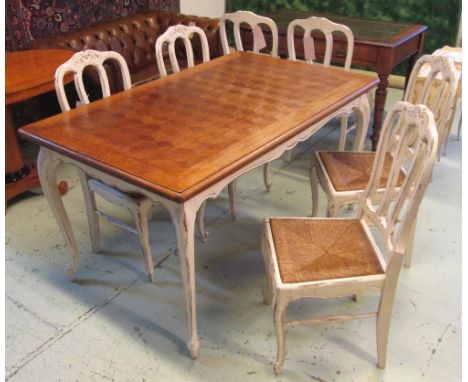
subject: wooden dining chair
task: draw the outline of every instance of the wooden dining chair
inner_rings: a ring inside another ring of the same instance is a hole
[[[316,216],[318,207],[318,185],[321,185],[327,197],[327,216],[337,216],[343,206],[359,203],[369,181],[373,164],[376,156],[375,152],[333,151],[316,151],[313,156],[311,165],[310,174],[312,197],[312,216]],[[434,113],[437,128],[440,132],[440,126],[444,124],[449,113],[456,92],[456,83],[453,63],[443,57],[425,55],[421,57],[415,64],[404,99],[427,105]],[[416,100],[414,96],[415,76],[425,64],[431,68],[429,76],[425,77],[424,90],[420,92]],[[430,90],[436,88],[447,96],[442,99],[436,95],[434,99],[429,100],[429,95],[434,96],[435,92]],[[408,248],[408,255],[405,261],[405,266],[409,267],[411,263],[411,248]],[[381,187],[378,191],[376,197],[384,196],[385,190],[383,182]],[[387,164],[384,168],[384,175],[388,173],[390,169]],[[399,180],[399,185],[403,180],[403,178]],[[388,155],[388,164],[391,159]]]
[[[286,217],[266,219],[262,247],[267,277],[267,285],[264,302],[269,303],[273,302],[274,322],[277,338],[277,357],[273,368],[277,374],[281,371],[285,358],[285,330],[299,325],[371,317],[376,317],[378,368],[385,368],[389,327],[398,278],[407,247],[411,245],[411,231],[414,226],[420,204],[428,184],[437,153],[438,139],[432,112],[425,105],[413,105],[406,102],[398,102],[389,112],[385,120],[368,186],[360,201],[357,218],[302,218]],[[354,296],[370,289],[378,289],[381,294],[377,312],[327,316],[319,318],[285,321],[287,306],[294,301],[309,298],[334,298],[346,296]],[[375,196],[383,185],[386,190],[376,206]],[[401,177],[401,167],[404,162],[408,162],[408,170],[405,177]]]
[[[149,280],[153,281],[154,269],[149,232],[149,221],[151,217],[153,202],[144,196],[126,193],[97,179],[90,178],[82,169],[78,168],[79,175],[83,192],[91,239],[92,249],[95,254],[101,252],[100,239],[99,216],[124,229],[138,235],[146,264]],[[68,112],[71,108],[65,92],[64,77],[72,72],[76,90],[81,104],[90,103],[83,80],[83,71],[89,67],[94,67],[99,77],[103,98],[110,97],[109,81],[104,64],[108,62],[114,62],[119,66],[123,82],[124,91],[131,88],[130,74],[124,58],[116,52],[108,51],[85,50],[74,54],[71,58],[57,69],[55,75],[55,89],[62,112]],[[129,210],[135,220],[135,228],[99,209],[96,204],[95,193],[111,203]]]
[[[249,25],[252,31],[253,39],[253,52],[258,54],[262,49],[266,47],[266,41],[260,25],[264,25],[268,26],[271,32],[272,40],[270,55],[274,57],[278,57],[278,29],[275,22],[270,18],[264,16],[256,15],[254,12],[240,10],[236,12],[224,14],[220,19],[220,37],[224,55],[230,54],[230,49],[227,36],[226,27],[226,21],[232,22],[235,46],[235,49],[239,51],[244,51],[243,45],[240,32],[240,26],[244,23]]]
[[[323,65],[327,67],[331,65],[331,61],[333,50],[333,35],[340,34],[344,36],[346,41],[346,52],[343,70],[350,71],[354,48],[354,38],[351,29],[345,25],[332,22],[326,18],[313,16],[306,19],[298,19],[291,21],[288,26],[287,33],[288,59],[296,62],[295,36],[295,32],[298,27],[304,30],[303,42],[305,61],[312,65],[316,60],[313,35],[312,32],[317,31],[322,33],[325,38],[325,49]],[[355,128],[355,124],[348,129],[348,114],[342,114],[341,119],[340,134],[338,148],[339,152],[345,149],[346,135]],[[288,153],[288,160],[291,160],[291,149]],[[357,148],[362,150],[362,147]]]
[[[316,62],[315,48],[313,34],[316,31],[324,35],[325,39],[325,50],[322,64],[327,67],[331,66],[331,61],[333,50],[334,40],[333,36],[338,34],[344,36],[346,43],[346,54],[344,60],[344,70],[349,72],[351,65],[354,47],[354,38],[351,29],[345,25],[341,24],[335,23],[325,18],[313,16],[305,19],[298,19],[291,21],[288,26],[287,33],[288,59],[297,62],[295,40],[295,33],[297,28],[304,30],[303,43],[303,47],[305,62],[309,64]],[[344,112],[341,116],[340,132],[338,146],[338,151],[343,151],[345,148],[347,134],[356,129],[356,123],[348,127],[349,114]],[[353,145],[353,150],[362,150],[364,145],[368,126],[360,126],[366,130],[359,134],[355,136],[363,139]],[[286,152],[286,160],[289,162],[292,156],[292,148]],[[268,175],[265,176],[268,180]]]
[[[276,23],[270,18],[258,15],[252,12],[240,10],[233,13],[225,13],[220,19],[220,37],[224,55],[230,54],[230,49],[226,29],[227,20],[233,24],[233,29],[235,49],[239,51],[244,51],[243,45],[240,32],[240,26],[244,23],[249,25],[252,31],[253,45],[253,52],[259,54],[261,50],[267,46],[261,25],[265,25],[269,27],[272,36],[271,43],[271,49],[269,54],[273,57],[278,57],[278,29]],[[230,212],[233,219],[236,219],[237,211],[236,205],[237,205],[236,197],[237,193],[237,181],[233,180],[228,186],[229,197],[230,201]],[[271,188],[271,183],[269,179],[269,164],[264,165],[263,177],[266,189],[269,192]]]
[[[456,114],[461,113],[461,107],[457,110],[458,105],[461,103],[461,64],[456,65],[454,59],[449,55],[445,55],[439,50],[426,57],[444,57],[453,64],[453,71],[455,79],[455,93],[452,98],[452,86],[450,86],[449,81],[445,80],[442,75],[438,70],[437,61],[427,58],[421,59],[418,66],[414,68],[409,79],[405,96],[405,100],[412,103],[425,103],[434,113],[438,131],[440,137],[438,155],[439,161],[443,148],[446,151],[447,142]],[[429,61],[426,64],[425,60]]]
[[[193,48],[191,40],[195,34],[199,37],[202,49],[202,59],[204,63],[210,60],[210,56],[209,47],[206,35],[202,29],[196,26],[187,26],[180,24],[168,28],[157,40],[155,46],[157,62],[158,67],[161,78],[166,77],[168,73],[167,72],[163,56],[163,48],[167,47],[172,68],[172,72],[176,73],[180,71],[180,68],[176,54],[175,48],[176,42],[179,39],[183,41],[186,51],[187,65],[188,69],[194,66],[194,59]]]
[[[175,48],[176,42],[179,39],[183,41],[186,52],[187,64],[187,68],[191,68],[195,66],[193,51],[192,41],[194,34],[198,35],[201,43],[202,53],[202,59],[203,63],[210,61],[210,54],[209,47],[206,35],[202,29],[196,26],[188,26],[180,24],[168,28],[157,40],[155,46],[156,56],[160,77],[163,78],[168,75],[163,57],[163,50],[167,48],[169,56],[172,69],[172,73],[176,73],[180,72],[180,68]],[[205,229],[204,222],[204,217],[206,205],[206,201],[201,204],[200,210],[197,216],[197,227],[202,241],[205,242],[208,237],[208,233]]]

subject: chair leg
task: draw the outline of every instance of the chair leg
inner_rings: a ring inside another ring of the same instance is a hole
[[[311,163],[310,174],[310,181],[312,197],[312,212],[311,216],[313,217],[317,216],[318,204],[318,185],[319,181],[318,180],[317,169],[315,163]]]
[[[286,353],[285,344],[285,315],[288,302],[283,299],[280,293],[276,293],[275,296],[273,309],[274,311],[274,323],[276,331],[277,339],[277,356],[276,361],[274,365],[274,371],[277,375],[281,373],[283,366],[285,358]]]
[[[134,217],[135,223],[137,230],[140,243],[143,253],[148,274],[149,281],[152,282],[154,278],[154,267],[151,246],[150,242],[149,227],[149,220],[151,211],[153,204],[149,199],[144,199],[142,203],[136,209],[132,211]]]
[[[458,116],[457,114],[458,131],[457,129],[457,141],[460,141],[461,134],[462,122],[462,116],[460,111]]]
[[[94,192],[90,190],[88,184],[89,178],[87,174],[82,170],[78,168],[78,172],[79,176],[84,199],[85,207],[88,223],[90,233],[91,243],[93,253],[98,253],[101,251],[100,242],[100,236],[99,217],[96,211],[97,210],[95,196]]]
[[[209,234],[205,229],[204,221],[205,217],[205,215],[206,201],[204,201],[201,206],[198,212],[197,217],[197,226],[199,231],[200,237],[202,242],[206,242],[208,238],[208,234]]]
[[[285,161],[289,163],[290,161],[291,163],[292,157],[292,150],[294,149],[291,149],[287,151],[286,150]]]
[[[267,192],[270,192],[272,185],[272,183],[270,179],[269,178],[269,171],[270,163],[268,162],[269,163],[265,163],[263,169],[263,174],[264,182],[266,189]]]
[[[386,277],[384,284],[377,314],[377,323],[376,327],[377,331],[377,345],[378,367],[384,369],[386,364],[386,360],[389,330],[391,315],[393,307],[398,279],[403,259],[401,255],[395,255],[388,267]]]
[[[264,260],[265,271],[266,277],[266,287],[264,292],[263,301],[264,304],[267,305],[271,304],[273,299],[273,290],[272,273],[269,255],[270,251],[268,242],[265,235],[263,235],[261,243],[261,247],[262,253]]]
[[[334,202],[329,202],[328,206],[327,207],[327,217],[336,217],[338,216],[342,206],[342,205],[332,203]]]
[[[230,212],[233,219],[233,220],[237,220],[236,219],[237,210],[236,212],[237,197],[237,192],[236,190],[237,182],[238,181],[234,180],[232,182],[228,184],[228,189],[230,204]]]
[[[352,297],[352,298],[355,302],[359,302],[362,298],[362,292],[357,292],[359,293],[355,293]]]
[[[412,263],[413,247],[415,233],[416,225],[416,219],[412,224],[410,233],[409,233],[404,262],[404,266],[407,268],[411,267]]]
[[[341,116],[340,133],[339,140],[338,151],[344,151],[345,147],[346,139],[348,124],[348,114],[342,114]]]

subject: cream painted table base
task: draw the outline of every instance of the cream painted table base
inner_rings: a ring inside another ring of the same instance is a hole
[[[364,94],[353,100],[343,107],[327,116],[256,159],[183,203],[175,202],[79,162],[64,155],[41,146],[38,161],[38,169],[40,181],[46,198],[61,230],[69,249],[69,263],[67,267],[67,273],[70,280],[74,280],[79,266],[79,251],[71,225],[56,183],[56,171],[58,166],[63,163],[69,163],[73,164],[94,178],[98,179],[125,192],[137,192],[147,197],[155,203],[161,203],[169,211],[176,232],[182,279],[185,293],[188,327],[188,339],[187,346],[192,358],[198,357],[199,345],[196,314],[194,243],[196,215],[203,203],[208,199],[217,197],[222,190],[231,182],[239,176],[255,168],[271,161],[281,156],[284,152],[293,148],[300,142],[307,139],[331,119],[344,113],[355,112],[357,117],[356,141],[363,142],[365,138],[369,122],[370,110],[367,94]]]

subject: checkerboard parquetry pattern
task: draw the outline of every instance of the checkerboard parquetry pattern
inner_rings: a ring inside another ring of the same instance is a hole
[[[258,156],[291,135],[291,130],[305,128],[304,122],[316,122],[324,117],[324,110],[336,109],[363,92],[375,83],[374,79],[363,75],[294,62],[248,53],[235,53],[230,55],[148,84],[23,128],[22,133],[25,137],[63,153],[73,152],[71,156],[113,174],[115,170],[127,180],[141,179],[145,188],[179,194],[195,189],[202,183],[240,167],[248,162],[249,157]]]

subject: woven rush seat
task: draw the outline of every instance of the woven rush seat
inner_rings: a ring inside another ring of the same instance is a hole
[[[375,156],[375,152],[318,152],[319,156],[336,191],[349,191],[364,190],[367,186],[370,177]],[[385,157],[384,167],[380,181],[380,188],[384,188],[387,182],[391,164],[391,157],[388,152]],[[403,171],[400,171],[397,183],[398,187],[402,186],[405,178]]]
[[[383,270],[366,232],[359,219],[269,219],[280,273],[283,283],[291,283],[306,282],[371,275],[384,274]]]

